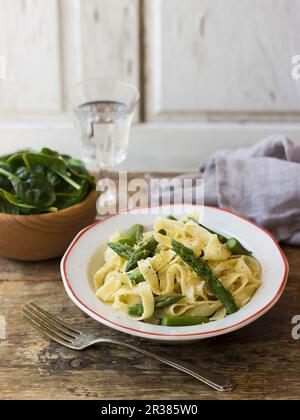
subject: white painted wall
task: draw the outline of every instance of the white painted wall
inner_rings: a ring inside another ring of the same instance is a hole
[[[142,103],[136,119],[139,123],[133,129],[128,161],[124,165],[132,170],[195,170],[201,161],[217,148],[248,145],[273,132],[281,132],[300,142],[300,82],[291,78],[291,57],[300,53],[300,0],[0,0],[0,55],[6,59],[6,80],[0,80],[0,153],[27,146],[35,147],[46,144],[78,155],[80,151],[78,139],[71,125],[71,117],[67,110],[66,90],[73,84],[85,78],[110,77],[121,78],[137,85],[142,90]]]

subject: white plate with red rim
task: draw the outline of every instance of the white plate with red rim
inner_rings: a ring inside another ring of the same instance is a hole
[[[211,207],[200,207],[192,205],[185,205],[184,210],[182,205],[168,206],[167,212],[161,207],[124,211],[86,228],[76,236],[63,258],[61,264],[61,272],[65,288],[72,301],[82,310],[91,317],[102,324],[125,333],[144,338],[166,342],[178,342],[193,341],[217,336],[235,331],[251,323],[262,316],[274,306],[279,299],[285,287],[288,275],[288,263],[276,240],[267,231],[244,218],[228,210]],[[133,223],[139,223],[150,229],[159,213],[172,214],[179,218],[198,210],[203,214],[202,223],[211,229],[230,237],[236,237],[247,248],[251,250],[262,266],[262,285],[247,305],[234,314],[226,317],[221,320],[201,325],[181,327],[169,327],[142,323],[113,310],[111,306],[101,302],[96,296],[91,279],[96,270],[103,264],[103,251],[110,235],[117,231],[126,231]]]

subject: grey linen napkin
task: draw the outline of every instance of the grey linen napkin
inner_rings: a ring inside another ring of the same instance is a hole
[[[300,145],[296,145],[282,135],[272,135],[250,148],[243,148],[235,150],[223,150],[216,153],[205,162],[202,168],[202,172],[192,175],[193,179],[204,175],[205,189],[205,204],[226,208],[245,216],[251,220],[271,231],[278,240],[293,244],[300,245]],[[186,177],[191,178],[191,174],[180,176],[182,180]]]

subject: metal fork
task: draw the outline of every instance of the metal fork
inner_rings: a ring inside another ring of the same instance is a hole
[[[189,375],[195,378],[214,389],[223,392],[233,390],[234,386],[232,380],[221,375],[209,371],[201,367],[196,366],[192,366],[186,363],[176,361],[145,350],[122,341],[109,338],[104,338],[98,337],[92,334],[86,333],[74,328],[70,325],[36,305],[32,303],[24,308],[23,312],[25,319],[29,321],[38,331],[48,338],[70,349],[79,351],[84,350],[94,345],[104,343],[112,344],[120,346],[144,355],[172,367]]]

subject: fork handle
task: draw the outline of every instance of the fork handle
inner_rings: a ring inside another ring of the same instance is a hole
[[[219,374],[209,371],[205,368],[192,366],[190,364],[182,362],[178,362],[173,359],[162,357],[154,353],[147,351],[143,349],[121,341],[112,339],[101,339],[97,342],[101,343],[105,342],[116,345],[121,346],[156,360],[162,363],[172,367],[193,377],[205,384],[218,391],[224,392],[234,390],[234,384],[231,379]]]

